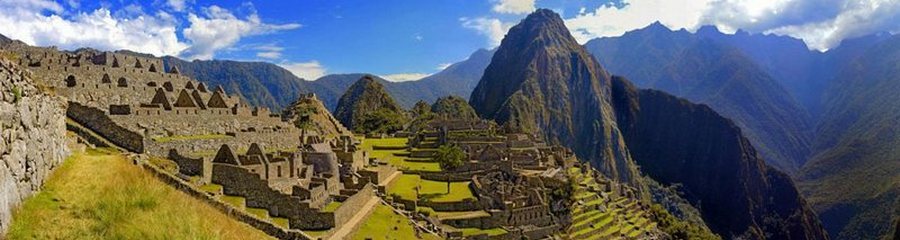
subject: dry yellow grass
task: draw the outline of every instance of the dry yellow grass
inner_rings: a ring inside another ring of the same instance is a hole
[[[25,201],[21,208],[14,212],[12,225],[6,237],[10,239],[269,239],[270,237],[254,228],[230,218],[202,202],[172,188],[159,181],[139,167],[132,164],[121,155],[98,150],[90,150],[85,153],[74,154],[50,177],[43,191]]]

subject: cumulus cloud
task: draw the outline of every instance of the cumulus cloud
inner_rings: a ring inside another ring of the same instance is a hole
[[[494,12],[508,14],[521,14],[530,13],[535,11],[535,0],[493,0],[494,5],[492,9]]]
[[[134,4],[124,6],[113,12],[108,5],[101,4],[100,8],[85,12],[66,8],[55,1],[45,0],[12,0],[0,2],[0,30],[0,34],[37,46],[57,46],[63,49],[73,49],[83,47],[90,47],[102,50],[114,50],[125,49],[157,55],[170,55],[181,56],[193,59],[211,59],[215,52],[232,46],[243,37],[299,28],[299,24],[293,23],[277,25],[262,22],[250,5],[250,15],[244,18],[239,18],[227,10],[215,5],[205,8],[201,14],[187,13],[188,28],[182,30],[183,40],[179,36],[179,18],[166,11],[161,10],[148,14],[140,5]],[[189,1],[167,1],[167,5],[176,10],[186,10]],[[264,56],[274,56],[271,51]]]
[[[244,19],[240,19],[229,11],[213,4],[212,6],[204,8],[204,16],[199,16],[193,13],[188,14],[188,20],[190,23],[190,27],[183,30],[184,37],[190,41],[192,45],[181,54],[191,59],[211,59],[217,51],[233,45],[239,41],[242,37],[272,33],[277,31],[295,29],[302,25],[294,23],[279,25],[263,23],[255,11]]]
[[[619,36],[628,31],[646,26],[654,21],[658,21],[670,28],[694,30],[703,25],[714,25],[724,32],[731,33],[741,29],[754,33],[771,33],[796,37],[805,41],[811,48],[823,50],[836,46],[841,40],[884,31],[895,32],[900,31],[900,1],[891,0],[699,0],[622,0],[620,7],[609,4],[593,9],[582,9],[577,15],[566,20],[566,24],[577,40],[582,43],[597,37]]]
[[[507,32],[515,23],[509,22],[504,22],[495,18],[476,18],[472,19],[463,17],[465,18],[459,18],[462,23],[463,27],[472,29],[487,37],[488,37],[490,47],[498,46]]]
[[[565,20],[566,25],[580,44],[594,38],[609,36],[619,36],[630,30],[641,28],[657,21],[672,29],[689,28],[696,27],[702,14],[707,11],[708,5],[706,0],[622,0],[624,6],[620,8],[611,4],[602,5],[596,9],[590,10],[583,8],[575,17]]]
[[[176,34],[175,22],[171,15],[160,11],[154,15],[143,15],[131,17],[115,18],[107,8],[100,8],[93,11],[76,13],[64,19],[60,14],[65,11],[63,7],[55,2],[42,0],[26,1],[18,1],[0,1],[0,27],[0,32],[10,38],[17,39],[32,45],[49,46],[51,45],[66,49],[71,49],[88,46],[104,50],[129,49],[157,55],[174,55],[189,47],[184,43],[180,42]]]
[[[847,2],[840,13],[832,18],[821,21],[778,27],[765,32],[783,35],[787,35],[803,39],[812,48],[824,50],[835,47],[844,39],[857,37],[878,32],[895,32],[900,31],[900,2],[893,0],[871,0],[858,2],[854,1]]]
[[[310,80],[315,80],[322,76],[324,76],[327,70],[324,66],[322,66],[318,61],[312,60],[314,61],[291,63],[292,62],[287,62],[279,64],[282,67],[288,70],[298,77],[303,79]]]
[[[380,75],[380,77],[385,79],[386,80],[394,82],[398,82],[411,81],[419,80],[430,75],[431,74],[421,73],[396,73],[398,74],[394,74]]]

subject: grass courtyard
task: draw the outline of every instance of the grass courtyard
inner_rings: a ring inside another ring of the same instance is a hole
[[[387,191],[389,195],[397,195],[404,199],[413,200],[425,199],[436,202],[457,202],[469,198],[475,198],[469,186],[470,181],[460,182],[451,182],[449,194],[447,191],[447,182],[434,181],[421,179],[420,175],[408,174],[402,174],[389,185]],[[416,191],[417,186],[419,188],[418,195]]]
[[[401,169],[423,171],[437,172],[441,170],[440,164],[436,162],[426,161],[419,159],[412,161],[407,161],[410,159],[408,155],[410,153],[405,149],[396,149],[408,145],[408,138],[385,138],[383,139],[367,138],[362,140],[361,148],[365,151],[369,152],[371,157],[379,159],[397,167]]]
[[[392,211],[390,207],[380,204],[378,204],[372,214],[361,224],[361,228],[352,236],[352,239],[371,239],[375,240],[386,239],[441,239],[436,236],[424,233],[416,237],[414,226],[409,221],[409,219]]]
[[[13,214],[13,221],[5,238],[10,239],[272,239],[267,235],[249,226],[234,220],[200,201],[193,198],[166,185],[125,159],[122,155],[101,150],[89,150],[84,153],[74,153],[49,178],[41,192],[27,199]]]

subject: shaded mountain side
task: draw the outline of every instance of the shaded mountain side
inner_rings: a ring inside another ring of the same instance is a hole
[[[481,117],[494,120],[505,128],[518,132],[533,133],[543,137],[547,142],[572,148],[579,158],[588,161],[612,178],[642,188],[637,169],[630,157],[616,125],[614,113],[609,97],[610,76],[583,47],[578,44],[567,29],[558,14],[542,8],[531,14],[515,26],[511,28],[497,50],[470,98],[470,104]]]
[[[840,71],[825,96],[827,108],[818,130],[818,138],[814,147],[819,151],[802,170],[798,178],[801,188],[819,212],[828,231],[839,239],[873,239],[887,236],[892,228],[891,220],[900,215],[900,150],[900,107],[900,66],[900,36],[894,36],[873,45],[856,58],[851,59]]]
[[[785,88],[784,89],[815,119],[821,114],[822,105],[821,98],[829,78],[823,77],[818,73],[828,71],[820,66],[824,53],[812,50],[800,39],[787,36],[780,36],[772,34],[750,34],[745,31],[739,30],[733,34],[725,34],[721,32],[714,26],[704,26],[697,30],[696,35],[701,38],[738,49]]]
[[[387,121],[400,120],[405,117],[402,109],[384,88],[372,75],[365,75],[348,88],[346,92],[342,95],[339,101],[334,115],[343,125],[357,133],[369,133],[384,127],[393,127],[391,126],[380,126],[389,122],[382,122]],[[379,133],[399,130],[405,122],[405,120],[399,122],[399,129],[385,129]]]
[[[775,79],[738,48],[698,37],[684,30],[672,31],[657,22],[645,28],[630,32],[620,37],[593,39],[585,45],[609,71],[632,78],[638,86],[662,90],[695,102],[707,104],[721,114],[731,119],[744,130],[745,135],[771,165],[790,173],[797,171],[809,155],[813,128],[809,115]]]
[[[277,112],[295,101],[301,93],[310,92],[303,79],[298,78],[289,71],[274,64],[262,62],[243,62],[223,60],[215,60],[203,61],[197,60],[189,62],[173,57],[163,57],[167,70],[174,66],[178,69],[180,73],[196,79],[212,87],[221,86],[230,94],[237,94],[253,106],[265,106]]]
[[[742,136],[740,128],[705,105],[698,105],[656,90],[636,90],[627,80],[615,77],[613,81],[613,94],[619,123],[632,156],[644,173],[663,184],[681,184],[686,199],[700,210],[703,219],[712,230],[726,238],[746,237],[752,239],[827,239],[826,234],[814,213],[799,194],[789,176],[766,165],[748,140]]]

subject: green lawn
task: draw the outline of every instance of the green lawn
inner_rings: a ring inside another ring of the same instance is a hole
[[[474,198],[473,194],[468,186],[470,182],[450,182],[450,193],[447,192],[447,183],[445,182],[426,180],[421,179],[419,175],[411,174],[402,174],[391,183],[387,190],[389,195],[399,195],[402,199],[415,200],[420,198],[438,202],[457,202],[467,198]],[[417,185],[419,188],[418,196],[416,192]]]
[[[13,239],[271,239],[266,234],[231,218],[204,203],[166,185],[119,154],[89,149],[88,153],[77,153],[68,158],[62,166],[58,167],[45,184],[41,192],[27,199],[13,214],[13,221],[6,236],[0,238]]]
[[[352,239],[440,239],[439,237],[429,234],[422,233],[421,236],[416,236],[414,228],[407,218],[392,211],[390,207],[379,204],[372,213],[365,221],[357,232],[353,234]]]

